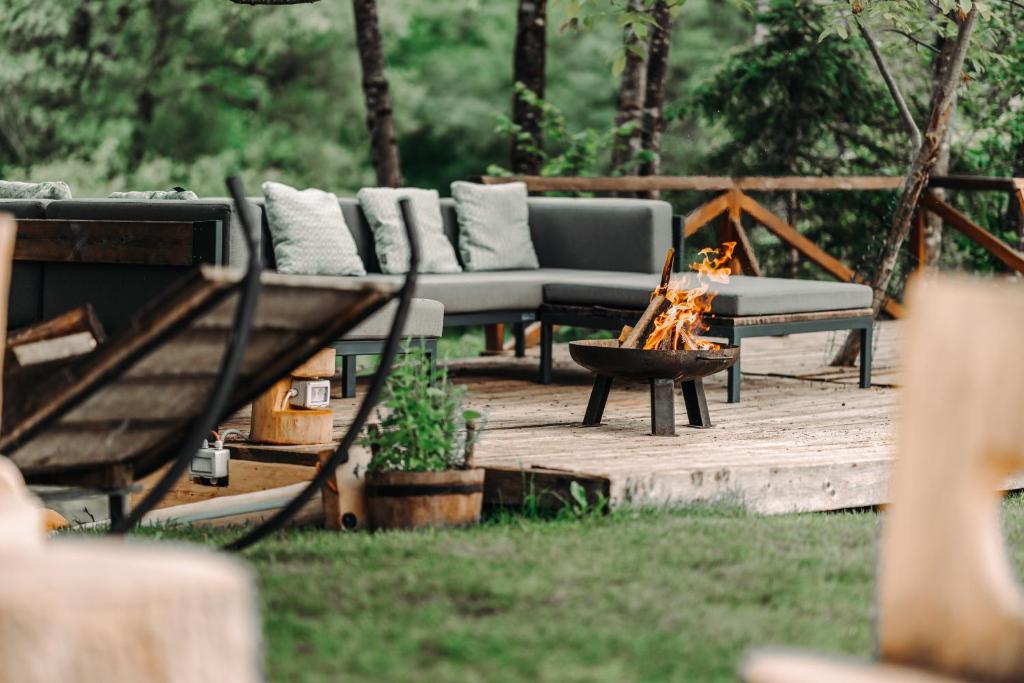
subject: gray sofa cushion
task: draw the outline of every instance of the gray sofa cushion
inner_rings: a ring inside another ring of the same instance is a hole
[[[446,273],[461,272],[453,247],[445,235],[438,191],[414,188],[381,188],[362,188],[357,195],[360,206],[373,232],[376,252],[381,269],[384,273],[401,274],[408,271],[410,251],[404,223],[398,201],[403,198],[409,198],[411,205],[421,253],[419,271],[425,273]]]
[[[724,316],[767,315],[861,308],[870,307],[872,300],[872,290],[867,286],[849,283],[758,277],[733,276],[727,284],[712,283],[711,287],[717,294],[712,303],[712,312]],[[544,288],[545,303],[569,305],[602,306],[639,311],[646,306],[652,289],[657,284],[658,276],[649,276],[646,282],[635,281],[631,275],[619,281],[608,281],[608,274],[600,275],[596,274],[592,282],[553,282]]]
[[[230,199],[201,199],[192,201],[112,199],[107,198],[58,201],[52,202],[46,206],[46,217],[52,219],[164,221],[219,221],[226,237],[221,239],[224,249],[220,262],[244,267],[247,260],[247,251],[242,235],[240,222],[234,219],[234,205]]]
[[[659,275],[600,271],[587,271],[568,269],[525,270],[466,272],[454,274],[423,274],[418,277],[416,296],[440,301],[444,306],[446,314],[485,312],[512,310],[536,310],[544,302],[544,287],[550,283],[582,283],[588,286],[596,284],[646,286],[651,282],[657,283]],[[368,274],[364,279],[395,284],[402,283],[402,276]]]
[[[543,198],[529,198],[529,220],[533,242],[542,268],[568,268],[605,271],[660,272],[667,250],[671,245],[672,206],[666,202],[634,199],[600,198]]]
[[[529,213],[526,184],[521,182],[492,186],[456,181],[451,184],[451,192],[456,204],[459,226],[459,249],[464,268],[468,271],[486,271],[510,269],[530,269],[540,267],[532,241],[529,223]]]
[[[417,298],[411,301],[411,305],[403,332],[403,336],[412,338],[429,337],[440,337],[443,329],[444,307],[439,301]],[[358,326],[345,336],[344,340],[373,340],[385,338],[389,332],[398,302],[391,302]]]

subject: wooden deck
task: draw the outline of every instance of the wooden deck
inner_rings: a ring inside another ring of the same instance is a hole
[[[483,465],[562,470],[607,478],[612,505],[679,506],[708,501],[731,501],[761,513],[820,511],[879,504],[886,500],[886,477],[892,454],[896,356],[900,330],[899,323],[884,323],[876,332],[874,387],[863,391],[857,387],[856,371],[828,368],[828,359],[842,335],[823,333],[743,340],[743,396],[741,404],[726,404],[724,373],[705,381],[713,427],[705,430],[687,428],[681,405],[677,405],[677,437],[650,436],[649,393],[646,385],[616,385],[611,391],[602,427],[580,427],[592,377],[572,362],[564,346],[557,351],[554,386],[533,384],[536,362],[501,358],[476,358],[453,365],[457,380],[470,386],[471,405],[485,409],[490,419],[477,453]]]
[[[840,334],[824,333],[744,340],[743,351],[743,401],[738,404],[726,404],[724,373],[705,381],[713,427],[705,430],[687,428],[681,404],[677,406],[678,436],[657,438],[649,434],[649,395],[646,385],[616,385],[611,392],[602,427],[583,428],[580,423],[590,389],[591,376],[571,362],[564,344],[556,349],[555,385],[536,385],[537,358],[481,357],[452,363],[453,376],[469,388],[469,403],[487,414],[487,425],[476,455],[482,466],[504,470],[504,482],[513,486],[531,473],[537,481],[536,490],[562,488],[574,477],[607,494],[613,506],[682,506],[709,501],[730,501],[761,513],[819,511],[875,505],[886,501],[886,478],[893,449],[893,416],[898,392],[895,369],[900,336],[900,323],[883,323],[876,329],[874,387],[863,391],[857,387],[856,371],[828,368],[828,360],[842,338]],[[164,503],[169,505],[286,485],[313,476],[310,465],[327,446],[251,448],[247,457],[279,459],[293,464],[272,464],[232,460],[231,487],[221,489],[200,488],[184,481]],[[342,433],[356,405],[356,400],[334,400],[336,437]],[[244,410],[224,426],[248,430],[248,414]],[[506,484],[498,495],[508,504],[509,488]]]

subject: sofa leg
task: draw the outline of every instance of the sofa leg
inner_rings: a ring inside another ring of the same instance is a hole
[[[424,352],[425,358],[429,368],[431,379],[435,376],[437,368],[437,339],[429,339],[423,341],[422,347]]]
[[[515,356],[521,358],[526,356],[526,337],[525,324],[521,322],[519,323],[515,323],[513,327]]]
[[[551,384],[552,380],[553,350],[553,327],[552,323],[542,320],[541,325],[540,354],[540,383],[545,384]]]
[[[342,363],[341,383],[342,385],[342,398],[353,398],[356,394],[356,362],[357,356],[353,355],[345,355],[341,357]]]
[[[871,384],[873,329],[873,324],[869,323],[866,327],[861,330],[860,369],[860,381],[859,383],[861,388],[870,388]]]
[[[727,403],[740,403],[741,374],[741,367],[742,353],[740,353],[735,362],[727,371]],[[729,337],[729,345],[741,346],[741,340],[737,337]]]

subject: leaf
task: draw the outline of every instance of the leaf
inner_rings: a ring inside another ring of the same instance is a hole
[[[624,51],[621,51],[616,57],[612,64],[611,71],[613,76],[620,76],[624,70],[626,62],[626,55]]]

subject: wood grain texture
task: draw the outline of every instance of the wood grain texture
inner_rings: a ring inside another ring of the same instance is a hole
[[[154,222],[42,219],[19,219],[18,234],[14,255],[15,261],[28,261],[183,266],[194,265],[193,222]]]
[[[237,300],[238,271],[203,267],[193,272],[163,300],[146,311],[134,326],[64,372],[53,391],[19,401],[20,411],[5,411],[4,420],[11,426],[0,441],[7,453],[29,477],[66,470],[73,479],[75,470],[131,461],[143,475],[155,469],[175,448],[189,422],[203,409],[230,332],[230,314]],[[265,273],[253,334],[243,361],[241,375],[231,399],[231,409],[238,409],[321,349],[384,302],[387,288],[377,289],[338,278],[306,278]]]

